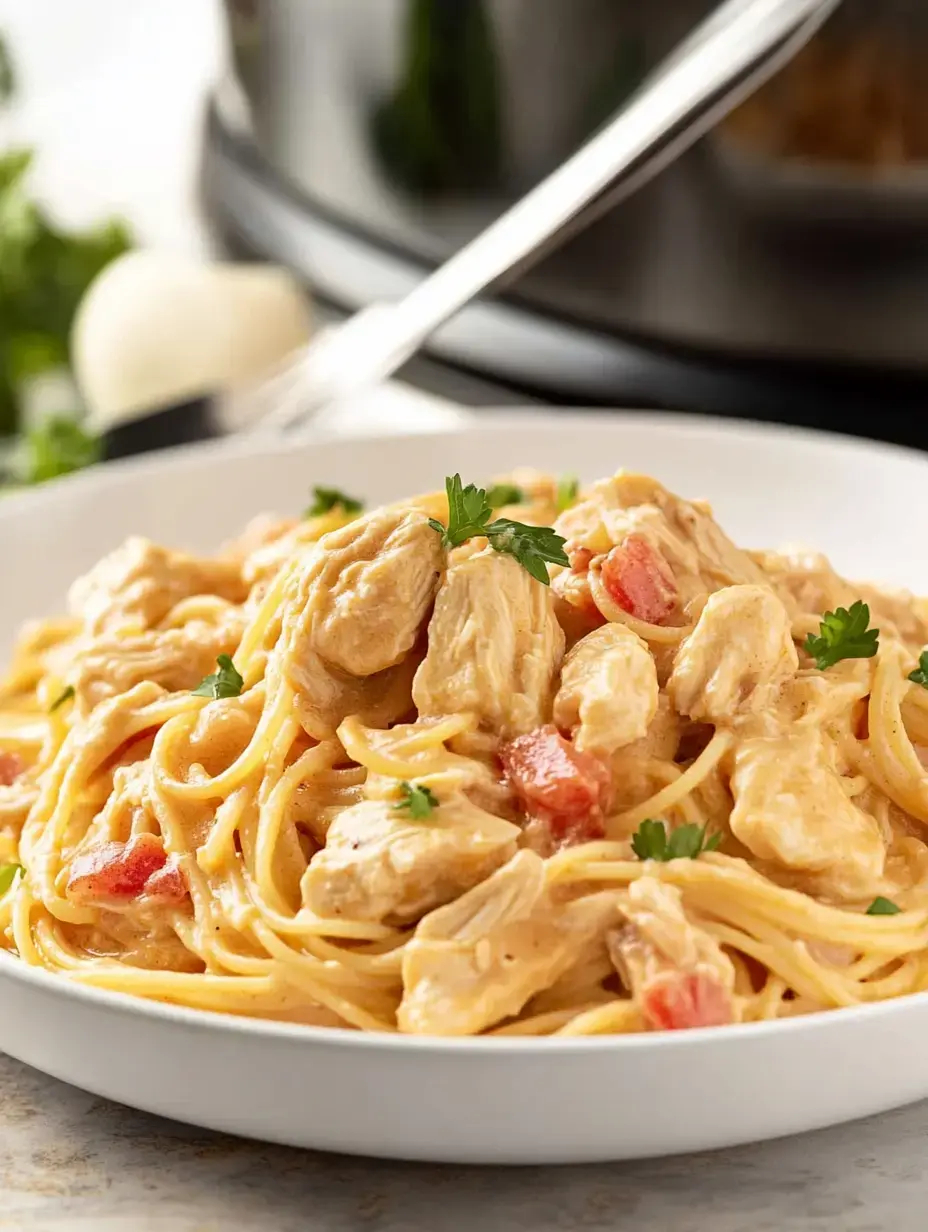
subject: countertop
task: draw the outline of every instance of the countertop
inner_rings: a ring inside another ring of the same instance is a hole
[[[64,1085],[0,1056],[0,1229],[40,1232],[616,1232],[909,1232],[924,1232],[926,1180],[928,1176],[928,1103],[850,1126],[759,1146],[662,1161],[556,1169],[493,1169],[397,1164],[310,1153],[241,1141],[141,1114]]]

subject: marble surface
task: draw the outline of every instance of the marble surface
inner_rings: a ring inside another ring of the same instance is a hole
[[[398,1164],[308,1153],[237,1140],[137,1113],[56,1082],[5,1057],[0,1058],[0,1228],[22,1232],[479,1232],[828,1232],[924,1232],[927,1170],[928,1104],[857,1124],[766,1145],[671,1160],[560,1169],[480,1169]]]

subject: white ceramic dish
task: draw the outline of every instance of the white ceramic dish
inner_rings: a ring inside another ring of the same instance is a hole
[[[80,988],[0,954],[0,1048],[46,1072],[108,1098],[191,1123],[282,1143],[381,1156],[454,1162],[533,1163],[621,1159],[718,1147],[787,1134],[859,1117],[928,1096],[928,995],[789,1022],[625,1039],[452,1041],[372,1036],[223,1017]],[[256,446],[254,442],[190,449],[114,466],[0,502],[1,651],[23,618],[60,609],[68,581],[131,531],[190,548],[212,548],[261,509],[299,510],[313,481],[334,484],[375,501],[438,485],[448,470],[478,479],[520,463],[594,478],[620,466],[646,470],[687,495],[708,497],[737,540],[757,546],[799,541],[823,548],[845,572],[928,589],[928,560],[918,546],[928,518],[928,459],[903,451],[810,434],[663,416],[521,416],[489,419],[489,427],[423,436],[322,442],[303,446]]]

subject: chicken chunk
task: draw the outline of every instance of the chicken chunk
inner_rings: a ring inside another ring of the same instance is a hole
[[[123,546],[102,559],[90,572],[72,585],[68,599],[71,612],[82,620],[85,632],[91,636],[130,630],[138,632],[156,627],[180,601],[199,595],[215,595],[234,603],[243,602],[247,595],[239,564],[231,559],[203,559],[167,549],[140,537],[131,537]]]
[[[862,899],[878,889],[886,854],[878,820],[861,810],[846,794],[836,770],[830,743],[817,728],[808,727],[781,734],[748,738],[736,748],[731,785],[734,802],[729,824],[734,835],[759,859],[771,861],[797,873],[813,875],[818,892],[836,899]]]
[[[304,903],[319,916],[401,924],[412,923],[434,908],[450,901],[483,880],[513,855],[519,828],[480,809],[460,794],[446,801],[427,819],[415,820],[403,814],[391,801],[366,800],[343,811],[329,827],[324,848],[313,857],[302,880]]]
[[[657,711],[659,689],[655,664],[646,643],[622,624],[609,624],[587,635],[569,653],[564,661],[560,687],[555,697],[553,716],[557,727],[570,732],[577,750],[607,757],[620,748],[644,737]]]
[[[678,712],[702,722],[728,723],[754,706],[762,705],[772,687],[798,670],[798,656],[792,640],[790,619],[781,601],[767,587],[732,586],[711,595],[693,631],[678,650],[667,689]]]
[[[431,528],[423,511],[378,510],[322,537],[301,576],[297,599],[301,614],[296,626],[292,657],[297,663],[305,653],[315,654],[331,666],[356,677],[367,677],[399,664],[412,650],[429,610],[443,566],[443,552],[439,535]]]
[[[555,527],[567,540],[569,547],[584,547],[596,556],[608,553],[632,534],[650,546],[656,557],[668,565],[682,605],[699,595],[735,584],[768,584],[762,568],[728,538],[715,521],[708,507],[698,502],[689,502],[671,493],[651,477],[620,471],[616,476],[593,485],[586,499],[561,515]]]
[[[608,937],[609,952],[621,978],[639,1004],[645,1021],[651,1029],[677,1029],[730,1024],[735,1018],[733,995],[735,975],[732,962],[710,934],[687,917],[680,890],[646,875],[632,883],[621,905],[628,924]]]
[[[525,733],[545,723],[550,716],[556,678],[563,657],[565,639],[555,615],[553,598],[548,588],[534,579],[512,558],[488,548],[452,563],[438,593],[428,631],[428,651],[413,683],[413,698],[421,717],[474,712],[485,729],[508,737]]]
[[[615,925],[619,917],[614,893],[601,893],[569,901],[556,901],[546,886],[543,860],[531,851],[522,850],[492,876],[454,902],[431,913],[421,921],[403,956],[404,996],[397,1015],[400,1030],[407,1033],[458,1036],[477,1034],[505,1018],[517,1014],[532,997],[555,982]]]
[[[192,690],[216,667],[216,658],[222,654],[233,654],[241,639],[243,624],[234,621],[216,626],[192,620],[181,628],[158,631],[149,631],[130,636],[105,636],[95,639],[87,649],[78,654],[66,678],[74,688],[80,711],[86,714],[101,701],[121,693],[144,681],[151,681],[172,692]]]

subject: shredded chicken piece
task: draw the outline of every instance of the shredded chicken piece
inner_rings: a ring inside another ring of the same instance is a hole
[[[650,477],[621,471],[616,475],[593,485],[582,502],[560,515],[555,528],[567,538],[569,546],[586,548],[596,557],[623,543],[629,535],[637,535],[650,544],[670,566],[683,605],[700,596],[730,585],[746,584],[767,585],[764,571],[721,530],[706,504],[680,499]]]
[[[74,583],[69,593],[70,611],[82,620],[86,634],[93,637],[130,630],[138,632],[156,627],[180,601],[199,595],[216,595],[233,603],[242,603],[248,595],[239,564],[231,559],[203,559],[167,549],[140,537],[131,537],[121,547],[104,558],[87,574]]]
[[[428,651],[413,684],[413,699],[421,717],[473,712],[487,730],[507,736],[525,733],[545,723],[550,717],[557,673],[563,658],[565,639],[556,618],[550,589],[535,580],[512,558],[488,548],[453,561],[441,585],[428,629]]]
[[[730,819],[731,832],[757,857],[798,873],[814,875],[819,893],[840,900],[858,900],[878,892],[883,873],[886,851],[879,823],[850,800],[836,771],[831,743],[817,728],[807,727],[776,735],[747,738],[736,748],[731,785],[735,803]]]
[[[558,727],[571,732],[576,749],[607,757],[620,748],[644,737],[657,711],[659,690],[655,663],[646,643],[622,624],[609,624],[587,635],[567,655],[563,665],[560,688],[555,696],[553,718]]]
[[[301,578],[298,599],[303,612],[297,627],[292,656],[297,662],[306,651],[317,655],[328,664],[355,677],[367,677],[400,664],[412,650],[432,602],[444,564],[440,536],[430,527],[425,514],[417,510],[378,510],[324,536]]]
[[[724,1024],[735,1020],[732,996],[735,976],[733,964],[715,939],[687,916],[679,889],[646,875],[632,883],[620,906],[628,922],[626,928],[609,934],[608,943],[613,962],[622,979],[640,1005],[646,1023],[654,1029],[676,1029]]]
[[[747,585],[730,587],[711,595],[691,635],[685,639],[678,653],[666,688],[677,711],[700,722],[729,723],[738,715],[769,700],[769,689],[798,670],[798,656],[792,639],[790,618],[779,598],[767,588]]]
[[[67,675],[68,682],[73,686],[80,711],[85,714],[106,698],[117,695],[144,681],[151,681],[170,692],[192,690],[215,668],[219,654],[233,654],[241,639],[243,623],[236,620],[214,626],[200,621],[190,621],[181,628],[119,636],[108,635],[97,638],[78,653]]]
[[[557,902],[546,888],[544,861],[531,851],[522,850],[492,876],[454,902],[433,912],[420,922],[403,958],[404,997],[397,1014],[401,1032],[451,1036],[477,1034],[507,1017],[517,1014],[531,997],[553,984],[615,924],[618,918],[615,893],[600,893],[571,901]]]
[[[304,903],[318,915],[400,924],[412,923],[433,908],[450,901],[484,879],[513,855],[519,831],[517,826],[485,812],[460,795],[443,802],[428,819],[414,820],[388,800],[367,800],[347,809],[329,826],[324,848],[313,857],[302,880]]]

